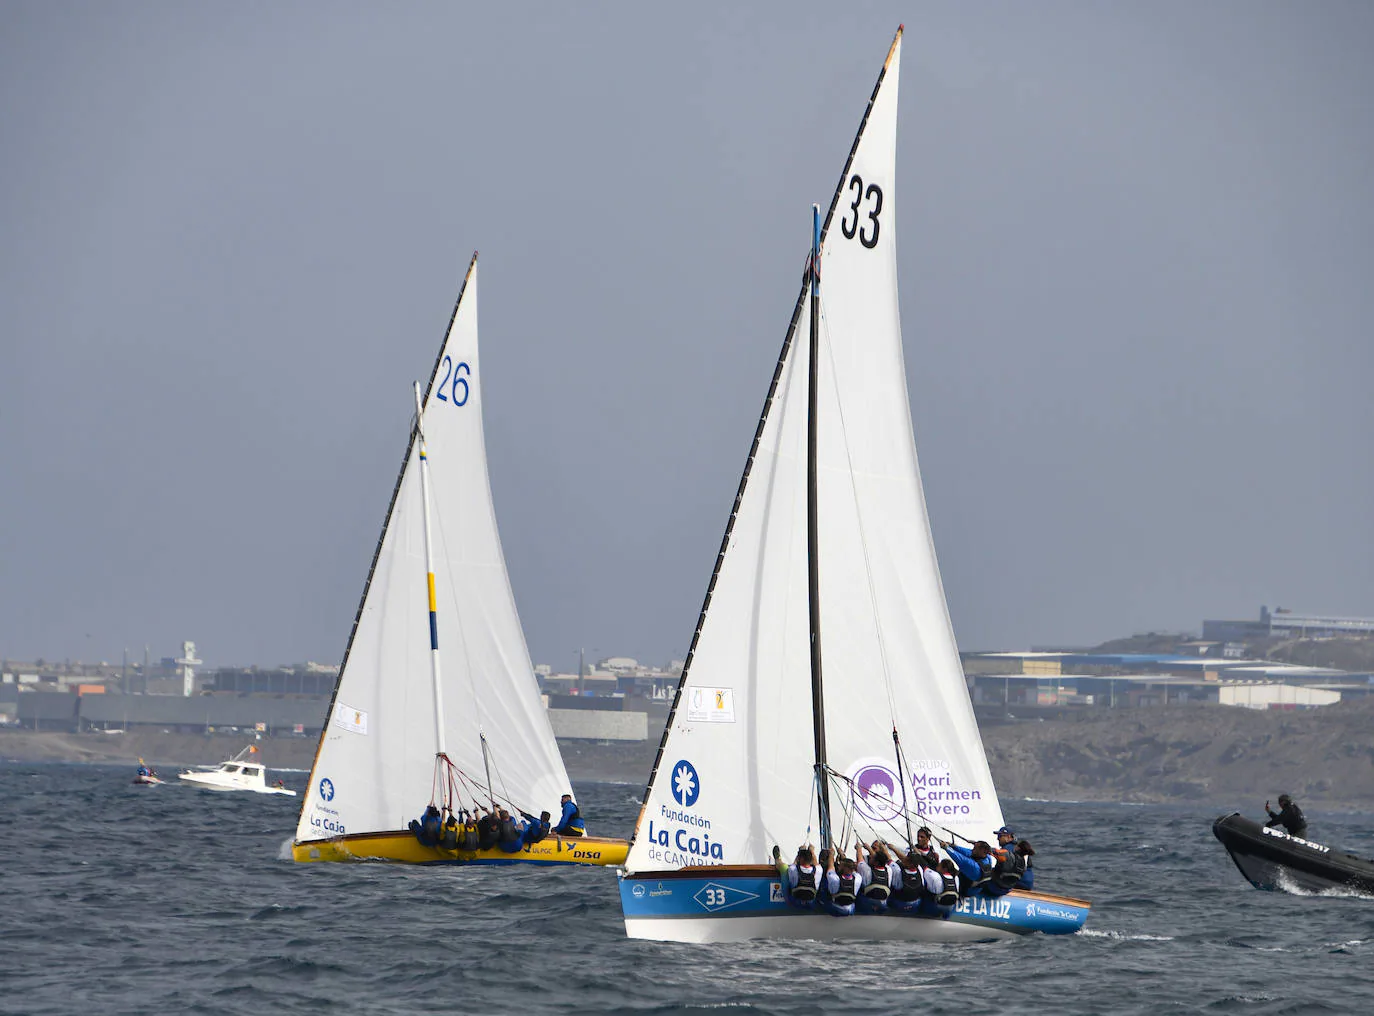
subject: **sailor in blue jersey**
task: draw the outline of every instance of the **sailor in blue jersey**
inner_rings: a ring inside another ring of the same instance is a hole
[[[969,895],[982,889],[990,878],[994,861],[991,855],[991,847],[987,842],[979,840],[971,848],[941,841],[941,845],[958,868],[960,874],[964,881],[964,895]]]
[[[563,794],[561,800],[562,811],[559,823],[553,830],[556,835],[568,837],[578,837],[586,835],[585,824],[580,816],[580,811],[570,794]]]
[[[430,804],[420,820],[411,820],[408,827],[422,845],[433,847],[439,844],[441,832],[441,815],[439,810],[434,804]]]
[[[527,846],[537,843],[544,839],[550,832],[550,815],[549,811],[542,811],[538,820],[527,813],[521,813],[525,823],[523,842]]]

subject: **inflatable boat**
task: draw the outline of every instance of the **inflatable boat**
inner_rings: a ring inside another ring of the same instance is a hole
[[[1262,825],[1235,812],[1216,819],[1212,832],[1220,840],[1243,875],[1257,888],[1268,890],[1280,889],[1313,892],[1348,890],[1374,895],[1374,862],[1335,850],[1329,846],[1294,836],[1279,828]]]

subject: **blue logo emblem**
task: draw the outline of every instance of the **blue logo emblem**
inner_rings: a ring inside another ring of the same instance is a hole
[[[319,784],[319,791],[323,800],[327,802],[332,800],[335,794],[335,789],[331,780],[327,778],[322,778]]]
[[[700,784],[697,772],[690,762],[681,759],[673,768],[671,783],[671,789],[674,799],[684,807],[691,807],[697,801],[700,791]]]

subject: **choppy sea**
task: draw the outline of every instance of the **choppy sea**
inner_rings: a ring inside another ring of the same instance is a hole
[[[1374,1013],[1374,900],[1351,896],[1306,897],[1252,890],[1209,832],[1213,809],[1006,801],[1008,821],[1036,846],[1039,885],[1093,900],[1093,912],[1082,934],[970,946],[892,944],[758,943],[692,947],[626,940],[613,871],[604,869],[448,868],[293,863],[287,851],[299,799],[203,791],[182,785],[134,787],[127,767],[0,763],[0,1013],[46,1014],[515,1013],[568,1012],[660,1014],[723,1010],[759,1014],[862,1013],[869,1014]],[[575,788],[594,832],[628,836],[638,807],[638,787],[585,783]],[[1312,838],[1374,856],[1374,815],[1309,813]],[[302,790],[305,774],[285,774],[288,785]]]

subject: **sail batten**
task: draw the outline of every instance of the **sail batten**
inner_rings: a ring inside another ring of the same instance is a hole
[[[835,829],[891,837],[904,812],[963,835],[986,837],[1001,823],[1001,812],[974,719],[943,594],[917,462],[904,369],[895,263],[895,142],[900,30],[873,91],[819,236],[821,283],[813,286],[810,260],[746,466],[645,799],[627,867],[640,872],[706,864],[758,864],[777,843],[790,852],[799,842],[819,840],[816,774],[833,772],[839,792],[830,817]],[[817,670],[815,708],[805,689],[814,644]],[[898,731],[904,760],[895,757]]]

